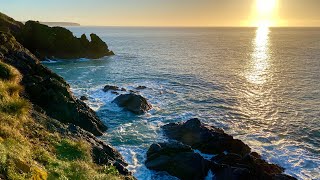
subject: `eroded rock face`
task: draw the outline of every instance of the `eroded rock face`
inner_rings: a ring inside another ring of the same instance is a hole
[[[40,61],[19,43],[16,40],[12,35],[0,32],[0,53],[4,62],[13,66],[18,69],[23,76],[22,84],[25,88],[25,97],[31,101],[34,104],[40,107],[45,111],[47,115],[64,123],[72,123],[96,135],[101,135],[107,128],[96,115],[97,114],[84,103],[74,97],[70,90],[69,85],[65,82],[63,78],[52,72],[52,71],[40,64]]]
[[[148,168],[154,170],[161,171],[165,171],[172,175],[185,180],[192,180],[203,179],[207,174],[209,168],[208,163],[200,154],[194,153],[190,146],[185,145],[177,142],[169,142],[165,143],[152,144],[147,153],[147,160],[145,163]]]
[[[231,136],[227,134],[221,129],[210,126],[205,125],[201,123],[199,119],[192,119],[184,123],[171,123],[162,127],[166,135],[170,138],[191,146],[192,148],[197,149],[205,153],[213,154],[217,154],[225,152],[238,154],[243,155],[250,153],[250,148],[240,140],[235,139]]]
[[[113,99],[113,103],[115,103],[119,106],[124,108],[127,110],[132,112],[136,114],[143,114],[152,109],[152,105],[147,101],[147,99],[141,96],[136,94],[131,93],[129,94],[125,94],[118,96],[114,101]]]
[[[74,36],[72,32],[65,28],[61,27],[51,27],[39,23],[34,21],[28,21],[24,25],[18,39],[19,43],[20,42],[41,60],[47,57],[48,58],[74,59],[81,58],[100,58],[106,56],[114,55],[114,53],[108,49],[107,44],[100,39],[97,35],[93,34],[90,35],[91,41],[88,40],[85,34],[78,38]]]
[[[182,123],[173,123],[163,126],[163,129],[166,136],[172,140],[180,141],[182,143],[187,145],[178,144],[180,146],[168,144],[155,144],[151,146],[147,154],[148,159],[146,165],[148,168],[159,171],[166,171],[172,175],[184,179],[184,177],[179,174],[187,173],[192,170],[185,168],[185,170],[181,170],[182,165],[177,165],[170,161],[172,159],[179,161],[174,158],[183,152],[191,153],[192,149],[191,148],[202,151],[204,153],[214,155],[214,157],[206,163],[214,174],[214,180],[221,180],[229,179],[234,180],[255,180],[259,179],[266,180],[272,179],[283,180],[287,180],[296,179],[283,173],[285,169],[277,165],[266,162],[258,153],[252,152],[248,146],[240,140],[235,139],[231,136],[227,134],[221,129],[201,123],[199,119],[193,119]],[[187,163],[181,161],[178,163],[191,164],[195,164],[200,161],[189,154],[183,157],[188,159]],[[207,171],[202,174],[206,174],[209,172]]]

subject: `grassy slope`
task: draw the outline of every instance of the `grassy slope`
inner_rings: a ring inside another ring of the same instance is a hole
[[[32,104],[19,96],[23,89],[19,84],[21,77],[20,73],[14,68],[0,61],[0,178],[14,179],[125,179],[117,171],[114,167],[106,166],[99,166],[93,163],[91,155],[90,145],[85,141],[63,137],[59,134],[49,132],[44,126],[32,119],[30,113],[32,109]]]

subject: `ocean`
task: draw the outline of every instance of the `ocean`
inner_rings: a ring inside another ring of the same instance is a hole
[[[51,69],[66,79],[75,95],[79,97],[85,94],[89,99],[88,104],[93,108],[109,128],[105,135],[101,139],[117,148],[129,164],[129,168],[138,180],[151,179],[175,179],[166,174],[149,171],[144,165],[146,151],[152,143],[166,141],[160,127],[166,123],[186,121],[191,118],[198,117],[204,122],[222,128],[228,133],[248,144],[255,151],[259,153],[270,162],[278,164],[286,168],[285,173],[301,179],[320,179],[320,42],[320,28],[187,28],[89,27],[70,27],[77,37],[84,33],[88,35],[92,32],[98,34],[117,55],[96,60],[82,59],[44,63]],[[105,85],[115,85],[129,89],[142,85],[148,88],[139,92],[149,100],[154,107],[148,114],[137,116],[123,110],[111,102],[117,95],[101,91]]]

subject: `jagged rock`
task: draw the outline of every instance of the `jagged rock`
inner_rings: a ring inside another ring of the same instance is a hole
[[[225,152],[231,153],[235,153],[241,155],[245,155],[250,153],[250,148],[240,140],[235,139],[231,136],[227,134],[221,129],[212,126],[208,126],[201,123],[199,119],[192,119],[184,123],[171,123],[162,127],[166,135],[170,138],[181,142],[191,146],[192,148],[197,149],[205,153],[213,154],[217,154]]]
[[[209,168],[208,163],[202,156],[197,153],[194,153],[190,146],[185,145],[177,142],[168,142],[166,143],[160,143],[151,145],[147,153],[147,159],[145,163],[146,167],[153,170],[160,171],[165,171],[172,175],[184,180],[189,180],[204,179],[208,172]]]
[[[100,39],[97,35],[93,34],[90,35],[91,39],[91,43],[87,38],[85,34],[78,38],[75,37],[72,32],[65,28],[61,27],[50,27],[46,25],[41,24],[35,21],[27,21],[23,27],[18,39],[21,43],[40,59],[49,58],[75,59],[78,58],[101,58],[99,57],[114,55],[114,53],[108,49],[107,44]]]
[[[63,78],[54,73],[50,70],[42,65],[39,60],[19,43],[16,40],[12,35],[6,33],[0,32],[0,53],[3,54],[3,60],[4,62],[13,66],[18,69],[21,74],[23,75],[22,84],[25,88],[25,97],[31,101],[34,104],[42,108],[47,114],[47,115],[64,123],[72,123],[79,126],[95,135],[101,135],[107,128],[97,116],[96,113],[80,100],[74,97],[70,90],[69,85],[65,82]]]
[[[217,154],[211,160],[209,167],[215,173],[214,179],[217,180],[231,179],[238,180],[275,179],[279,179],[288,180],[296,178],[282,174],[285,169],[275,164],[271,164],[262,159],[258,153],[252,152],[246,144],[239,140],[235,139],[231,136],[227,134],[221,129],[201,123],[199,119],[192,119],[183,123],[173,123],[163,126],[163,129],[166,135],[171,139],[179,141],[190,146],[194,149],[196,149],[208,154]]]
[[[141,114],[145,113],[151,109],[152,109],[152,105],[149,103],[148,103],[147,99],[143,97],[140,95],[138,95],[130,93],[131,94],[125,94],[118,96],[114,101],[113,99],[112,103],[116,103],[117,105],[126,109],[127,110],[132,112],[136,114]]]

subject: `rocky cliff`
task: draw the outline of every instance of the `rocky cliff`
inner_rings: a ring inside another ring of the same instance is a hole
[[[64,123],[72,123],[96,135],[101,135],[108,128],[99,120],[94,111],[89,108],[86,104],[74,97],[70,91],[69,86],[62,78],[47,68],[43,66],[37,58],[19,43],[16,40],[12,35],[0,32],[0,58],[6,63],[11,65],[19,70],[23,74],[22,83],[25,89],[25,97],[30,100],[33,104],[42,108],[47,115]]]
[[[66,41],[85,44],[88,48],[87,52],[93,53],[98,52],[102,55],[109,51],[106,44],[96,35],[91,35],[91,43],[85,37],[75,38],[68,30],[61,28],[50,28],[31,21],[24,25],[0,13],[0,179],[91,179],[133,179],[126,168],[126,164],[120,154],[113,147],[97,139],[95,135],[102,135],[107,128],[96,115],[97,114],[84,103],[73,96],[67,83],[59,76],[41,64],[38,57],[47,57],[57,55],[63,56],[62,49],[54,50],[55,46],[59,46],[65,42],[57,39],[69,36]],[[41,32],[45,29],[42,42],[34,32],[34,26]],[[72,54],[65,49],[66,54],[75,57],[81,56],[74,50]],[[29,45],[35,48],[30,51],[21,43],[28,45],[28,41],[33,41]],[[40,51],[36,48],[43,46],[49,47]],[[40,53],[36,57],[31,51]],[[33,33],[28,36],[29,31]],[[49,51],[53,53],[47,55]]]
[[[28,21],[24,24],[13,19],[1,13],[0,16],[0,31],[12,34],[16,39],[20,43],[38,58],[43,61],[46,58],[71,59],[84,58],[88,58],[97,59],[106,56],[114,55],[114,53],[109,49],[107,44],[100,39],[95,33],[90,35],[91,42],[84,33],[80,38],[75,37],[72,32],[65,28],[61,27],[50,27],[46,25],[40,23],[36,21]]]

